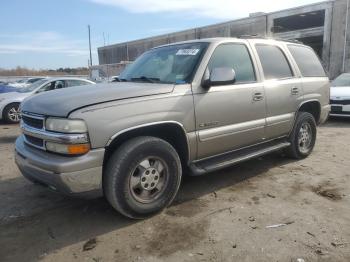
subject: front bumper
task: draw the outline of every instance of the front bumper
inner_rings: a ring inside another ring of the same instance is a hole
[[[93,198],[103,196],[102,187],[102,169],[105,149],[95,149],[84,155],[76,157],[71,157],[54,154],[28,146],[24,141],[23,134],[16,140],[15,147],[15,159],[16,163],[24,177],[28,178],[29,180],[37,182],[59,192],[70,195],[76,195],[80,197],[86,197]]]
[[[350,105],[348,104],[343,104],[341,103],[343,102],[339,101],[335,104],[333,104],[332,103],[331,108],[330,116],[337,116],[346,117],[350,117]]]

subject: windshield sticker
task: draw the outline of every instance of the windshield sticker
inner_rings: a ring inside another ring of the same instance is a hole
[[[200,50],[201,49],[179,49],[176,54],[177,55],[190,55],[194,56],[197,55]]]

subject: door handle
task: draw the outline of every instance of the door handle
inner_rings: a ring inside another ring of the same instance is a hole
[[[264,97],[262,93],[258,92],[256,93],[254,93],[253,97],[253,101],[259,101],[263,100]]]
[[[294,95],[298,95],[299,93],[299,88],[297,87],[293,87],[291,90],[291,94]]]

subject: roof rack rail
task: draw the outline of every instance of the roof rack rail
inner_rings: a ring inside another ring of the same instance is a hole
[[[276,37],[269,37],[263,36],[256,34],[252,34],[254,35],[241,35],[236,38],[245,39],[260,39],[273,40],[287,42],[303,44],[304,43],[296,39],[283,39]]]

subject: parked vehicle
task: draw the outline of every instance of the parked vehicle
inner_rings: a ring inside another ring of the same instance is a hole
[[[31,85],[27,87],[17,88],[12,87],[8,87],[0,89],[0,119],[2,119],[9,123],[18,123],[20,120],[20,111],[19,113],[20,104],[24,99],[35,94],[62,88],[70,87],[75,86],[96,84],[93,82],[88,80],[77,78],[61,78],[47,78],[37,81]]]
[[[343,73],[334,80],[331,85],[331,93],[330,97],[331,101],[330,100],[331,106],[331,111],[330,115],[333,116],[350,117],[350,73]]]
[[[16,162],[25,177],[63,193],[93,197],[104,195],[112,206],[124,215],[133,218],[144,218],[160,211],[171,203],[176,196],[184,170],[192,175],[200,175],[215,171],[252,158],[283,149],[293,158],[300,159],[307,157],[312,151],[316,140],[316,125],[325,122],[329,113],[329,80],[315,52],[309,47],[295,43],[261,39],[214,38],[177,43],[152,49],[141,56],[120,75],[118,83],[96,85],[85,92],[79,87],[73,90],[41,94],[26,100],[22,106],[22,134],[16,141]]]
[[[46,79],[43,77],[35,77],[37,78],[33,78],[23,79],[12,83],[8,83],[8,85],[14,87],[18,88],[22,88],[27,87],[40,80]]]

